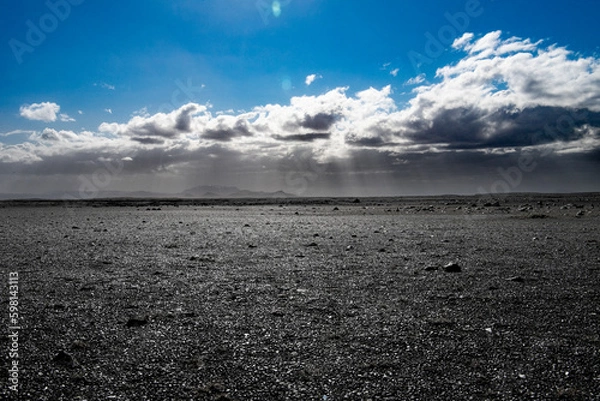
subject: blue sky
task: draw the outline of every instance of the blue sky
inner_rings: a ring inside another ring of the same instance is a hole
[[[415,1],[283,0],[112,1],[74,0],[26,1],[11,3],[0,17],[2,51],[0,66],[0,193],[77,191],[84,177],[107,171],[106,162],[120,165],[96,190],[133,189],[175,192],[194,185],[234,184],[248,189],[283,190],[307,195],[340,194],[474,193],[536,190],[559,191],[598,190],[598,84],[600,2],[533,1],[524,3],[505,0]],[[519,167],[518,159],[525,154],[537,154],[533,171]],[[494,90],[478,91],[466,77],[476,74],[479,86],[492,85]],[[500,173],[518,170],[522,179],[512,182]],[[456,101],[461,84],[472,102]],[[486,76],[484,63],[492,63],[498,71]],[[188,118],[184,131],[171,125]],[[459,123],[461,132],[444,132]],[[508,44],[511,51],[495,51]],[[450,67],[448,76],[438,73]],[[550,134],[548,122],[558,134]]]

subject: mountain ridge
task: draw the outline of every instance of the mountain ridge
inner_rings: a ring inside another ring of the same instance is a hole
[[[21,199],[44,200],[74,200],[97,199],[124,198],[180,198],[184,199],[197,198],[201,199],[222,198],[283,198],[296,197],[297,195],[287,193],[281,190],[273,192],[260,191],[256,191],[241,189],[235,186],[222,186],[201,185],[181,191],[177,193],[168,193],[144,191],[99,191],[92,193],[81,193],[76,191],[62,192],[51,192],[43,194],[17,193],[0,194],[0,199],[4,200]]]

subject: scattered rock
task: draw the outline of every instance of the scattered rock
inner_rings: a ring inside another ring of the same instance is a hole
[[[508,278],[507,277],[506,281],[515,282],[523,283],[524,281],[524,279],[522,277],[518,276],[513,276]]]
[[[339,211],[339,208],[338,207],[334,207],[333,210],[334,211]]]
[[[315,242],[311,242],[311,243],[305,246],[309,247],[316,247],[319,245]]]
[[[76,365],[76,361],[75,360],[70,354],[66,352],[61,350],[54,356],[53,361],[57,364],[70,368],[72,368]]]
[[[462,270],[461,266],[456,263],[452,262],[450,262],[444,266],[444,271],[446,272],[453,273],[457,273],[462,271]]]
[[[534,219],[541,219],[548,218],[549,216],[545,214],[533,214],[529,216],[529,218]]]
[[[72,229],[80,229],[80,227],[76,226],[72,226]]]
[[[576,213],[576,217],[581,217],[585,215],[585,212],[582,210],[581,210]]]
[[[139,327],[147,324],[148,322],[148,317],[146,316],[142,318],[135,318],[137,317],[131,318],[130,317],[126,324],[127,327]]]
[[[74,340],[70,347],[73,350],[84,350],[88,348],[89,348],[89,346],[86,342],[79,340]]]
[[[438,266],[434,265],[430,265],[426,266],[424,270],[427,271],[436,271],[438,270]]]

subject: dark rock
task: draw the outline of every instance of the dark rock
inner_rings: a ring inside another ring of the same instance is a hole
[[[71,355],[64,351],[60,351],[54,356],[53,361],[54,362],[62,366],[68,367],[71,368],[75,366],[76,365],[76,361],[75,360]]]
[[[524,279],[522,277],[518,276],[514,276],[506,279],[506,281],[515,282],[523,283],[524,281]]]
[[[148,317],[146,316],[142,318],[131,318],[127,321],[126,326],[129,327],[139,327],[147,324],[148,322]]]
[[[353,203],[361,203],[360,199],[358,198],[357,198],[353,200]]]
[[[530,218],[535,219],[540,219],[547,218],[550,216],[543,214],[531,214],[533,215],[529,216]]]
[[[86,342],[79,340],[74,340],[70,347],[73,350],[84,350],[88,348],[89,348],[89,346]]]
[[[317,247],[318,245],[317,243],[313,242],[312,242],[309,244],[305,246],[310,247]]]
[[[462,270],[461,266],[456,263],[452,262],[450,262],[444,266],[444,271],[446,272],[453,273],[457,273],[462,271]]]
[[[430,265],[424,268],[425,271],[437,271],[439,267],[435,265]]]
[[[334,211],[339,211],[339,208],[338,207],[334,207],[333,210]]]

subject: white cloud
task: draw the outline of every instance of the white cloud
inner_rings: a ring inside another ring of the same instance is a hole
[[[150,115],[146,106],[140,109],[133,112],[132,115],[132,116],[136,116],[149,117]]]
[[[400,70],[399,68],[396,68],[390,71],[390,75],[394,76],[395,77],[397,76]]]
[[[105,109],[104,110],[104,111],[110,114],[111,114],[113,113],[111,108],[107,108]]]
[[[72,122],[77,121],[73,118],[72,118],[66,114],[62,113],[59,115],[60,121],[65,122]]]
[[[104,82],[100,82],[102,83],[94,83],[94,86],[99,86],[105,89],[111,90],[115,90],[116,89],[115,86]]]
[[[14,135],[24,135],[22,134],[30,135],[34,133],[36,131],[26,130],[22,130],[18,129],[20,130],[14,130],[9,132],[3,133],[0,134],[1,137],[6,137]]]
[[[405,82],[405,85],[414,85],[419,84],[425,81],[426,76],[425,73],[422,73],[415,77],[411,78]]]
[[[311,74],[306,77],[305,82],[306,85],[309,86],[317,79],[323,77],[320,75],[315,74]]]
[[[78,140],[78,136],[75,132],[66,130],[57,130],[50,128],[46,128],[40,133],[35,133],[31,135],[30,139],[37,141],[46,141],[69,142],[74,142]]]
[[[30,105],[24,105],[20,107],[20,115],[30,120],[35,120],[47,122],[51,122],[56,121],[58,113],[60,109],[59,105],[53,102],[43,102],[41,103],[34,103]]]
[[[473,33],[465,33],[459,38],[455,39],[452,45],[453,48],[457,49],[462,48],[473,39],[474,35]]]

